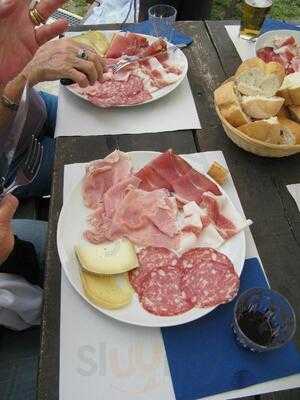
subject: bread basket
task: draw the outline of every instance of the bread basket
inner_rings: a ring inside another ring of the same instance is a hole
[[[215,108],[227,136],[238,146],[246,151],[250,152],[257,155],[265,157],[284,157],[299,153],[300,153],[300,144],[294,145],[279,145],[268,143],[266,143],[250,137],[231,125],[222,115],[218,107],[215,103]],[[232,77],[224,82],[225,83],[233,79]]]

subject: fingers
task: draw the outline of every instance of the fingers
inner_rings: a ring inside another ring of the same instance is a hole
[[[3,18],[7,17],[9,15],[15,10],[16,4],[16,0],[0,0],[0,19]]]
[[[72,80],[77,83],[78,83],[79,86],[83,88],[89,86],[90,83],[85,74],[75,69],[73,69],[64,76],[64,77]]]
[[[4,223],[9,222],[13,217],[16,210],[18,206],[18,202],[17,198],[11,195],[7,195],[0,203],[0,223]]]
[[[63,33],[68,29],[69,25],[67,21],[62,19],[48,25],[44,25],[36,29],[36,39],[39,46],[43,45],[43,44],[59,35]]]
[[[96,81],[98,77],[98,74],[95,66],[93,62],[84,60],[79,58],[77,58],[74,64],[74,67],[78,70],[84,73],[88,79],[88,80],[92,86]]]
[[[43,17],[46,19],[56,11],[65,1],[66,0],[41,0],[36,7],[38,11],[41,15]]]
[[[103,75],[103,62],[101,58],[101,57],[96,54],[92,53],[89,53],[88,55],[90,62],[91,60],[94,64],[97,72],[97,80],[100,80],[101,82]]]

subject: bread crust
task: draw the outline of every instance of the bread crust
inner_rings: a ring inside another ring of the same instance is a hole
[[[278,119],[281,125],[289,129],[295,137],[295,144],[300,144],[300,124],[288,118],[282,117],[278,117]]]

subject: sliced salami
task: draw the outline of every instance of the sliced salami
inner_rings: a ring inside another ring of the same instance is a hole
[[[150,313],[161,316],[171,316],[181,314],[191,309],[194,306],[187,300],[186,295],[180,288],[181,272],[177,269],[173,267],[167,267],[163,268],[158,268],[152,271],[144,284],[145,285],[143,293],[140,299],[142,306]]]
[[[184,253],[180,258],[177,265],[179,269],[184,269],[182,270],[193,268],[204,261],[210,261],[227,264],[229,269],[229,266],[233,272],[234,268],[231,262],[226,255],[223,254],[212,248],[206,248],[198,248],[192,249]]]
[[[129,272],[129,280],[136,292],[140,295],[142,294],[144,287],[144,282],[147,277],[151,271],[157,268],[170,267],[175,267],[178,261],[177,255],[166,248],[148,247],[143,249],[138,253],[139,267],[134,270]]]
[[[200,263],[197,259],[195,266],[194,266],[183,271],[181,282],[182,289],[191,303],[195,306],[200,308],[205,307],[210,307],[229,302],[234,298],[237,293],[239,286],[239,279],[230,260],[226,263],[215,261],[202,260]]]

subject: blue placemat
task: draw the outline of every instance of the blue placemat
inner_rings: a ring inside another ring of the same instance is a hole
[[[268,18],[268,19],[265,20],[261,30],[261,33],[263,33],[274,30],[279,30],[283,29],[294,30],[300,31],[300,26],[297,26],[293,24],[287,23],[283,21],[276,20]]]
[[[235,301],[225,305],[221,306],[205,317],[191,323],[176,327],[162,329],[162,333],[174,389],[177,400],[192,400],[211,395],[241,388],[300,372],[300,354],[292,342],[280,349],[265,353],[253,353],[239,346],[236,341],[231,328],[231,324]],[[246,260],[241,278],[240,293],[251,287],[268,287],[267,283],[258,260],[255,258]]]
[[[122,29],[124,31],[128,31],[136,33],[144,34],[149,35],[156,36],[155,33],[152,23],[148,21],[144,21],[144,22],[133,24],[129,26]],[[173,38],[172,38],[171,42],[176,45],[183,44],[187,46],[193,41],[191,37],[184,34],[176,30],[174,30]]]

